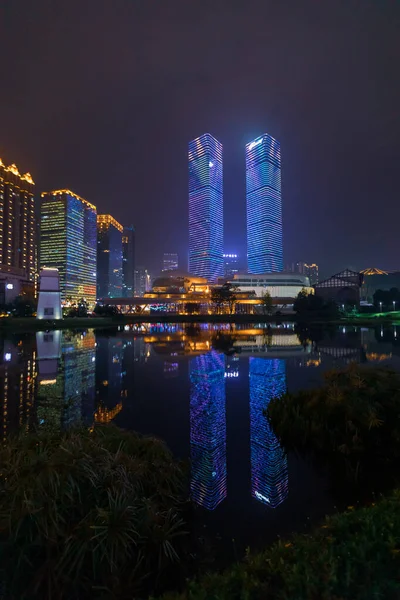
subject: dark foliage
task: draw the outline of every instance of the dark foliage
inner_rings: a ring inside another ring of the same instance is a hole
[[[387,310],[400,309],[400,291],[396,288],[392,288],[389,290],[376,290],[373,296],[374,305],[376,309],[380,309],[382,305],[382,310]]]
[[[110,305],[104,305],[96,304],[96,305],[93,312],[97,315],[96,316],[112,317],[118,314],[119,312],[116,306]]]
[[[363,367],[353,364],[345,369],[332,371],[325,374],[325,382],[322,387],[312,390],[304,390],[294,394],[286,394],[278,399],[273,399],[268,406],[268,415],[275,431],[286,448],[292,448],[312,454],[317,461],[326,461],[333,466],[338,466],[337,473],[348,476],[352,479],[371,479],[371,484],[376,483],[372,473],[378,475],[385,471],[396,472],[396,465],[400,465],[400,375],[396,372],[386,369]]]
[[[399,571],[400,567],[400,492],[396,492],[393,496],[380,502],[376,505],[327,518],[323,526],[310,535],[297,535],[289,542],[280,541],[265,551],[254,555],[249,554],[245,561],[222,573],[209,574],[198,581],[191,582],[182,594],[168,595],[163,600],[370,600],[375,599],[398,600],[400,593]]]
[[[339,317],[339,310],[337,304],[331,301],[327,301],[315,294],[308,294],[305,290],[300,292],[294,302],[293,308],[299,317],[308,318],[325,318],[333,319]]]
[[[161,441],[121,431],[111,426],[102,426],[93,430],[66,434],[61,437],[49,434],[19,437],[0,450],[0,567],[9,598],[132,598],[164,589],[182,573],[179,564],[186,545],[185,530],[181,516],[184,477],[181,469]]]

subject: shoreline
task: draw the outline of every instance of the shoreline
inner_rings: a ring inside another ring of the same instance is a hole
[[[41,331],[65,329],[109,328],[132,324],[147,323],[186,323],[190,324],[203,323],[230,323],[235,324],[258,323],[276,323],[291,322],[306,326],[364,326],[371,327],[379,325],[400,325],[400,312],[394,315],[349,317],[338,319],[308,318],[299,318],[296,314],[280,315],[240,315],[236,314],[232,315],[223,314],[219,315],[136,315],[109,317],[86,317],[67,318],[57,321],[38,320],[34,317],[13,317],[0,319],[0,333]]]

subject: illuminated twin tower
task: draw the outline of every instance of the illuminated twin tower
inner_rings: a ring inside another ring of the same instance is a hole
[[[211,283],[224,275],[223,251],[223,145],[210,134],[204,134],[189,143],[189,270],[192,274],[207,278]],[[281,186],[281,159],[279,142],[266,133],[246,145],[247,257],[248,272],[257,274],[283,271],[282,215]]]

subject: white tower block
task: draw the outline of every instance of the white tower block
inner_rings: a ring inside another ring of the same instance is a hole
[[[39,296],[37,314],[37,319],[62,319],[61,299],[58,269],[52,268],[43,268],[40,273],[39,288]]]

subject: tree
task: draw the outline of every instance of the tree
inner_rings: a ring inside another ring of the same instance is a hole
[[[17,296],[9,306],[8,308],[14,317],[32,317],[37,309],[37,305],[36,300],[33,298],[34,297],[24,293]]]
[[[99,316],[112,317],[118,314],[118,310],[116,306],[112,305],[104,305],[96,304],[96,305],[94,309],[94,313]]]
[[[306,290],[303,289],[298,295],[294,302],[293,309],[300,316],[304,316],[308,318],[315,317],[334,318],[338,316],[338,307],[336,303],[332,301],[327,301],[315,294],[308,294]]]
[[[87,317],[88,315],[88,310],[89,306],[88,303],[85,298],[79,298],[78,303],[71,307],[71,308],[68,313],[69,318],[70,317]]]
[[[273,305],[271,295],[269,291],[267,290],[262,297],[262,305],[264,314],[269,315],[271,315],[273,311]]]
[[[228,305],[229,312],[231,315],[234,311],[234,308],[237,301],[237,298],[234,291],[235,289],[230,283],[226,283],[220,287],[216,287],[212,289],[211,294],[211,301],[216,307],[218,314],[224,305]]]

